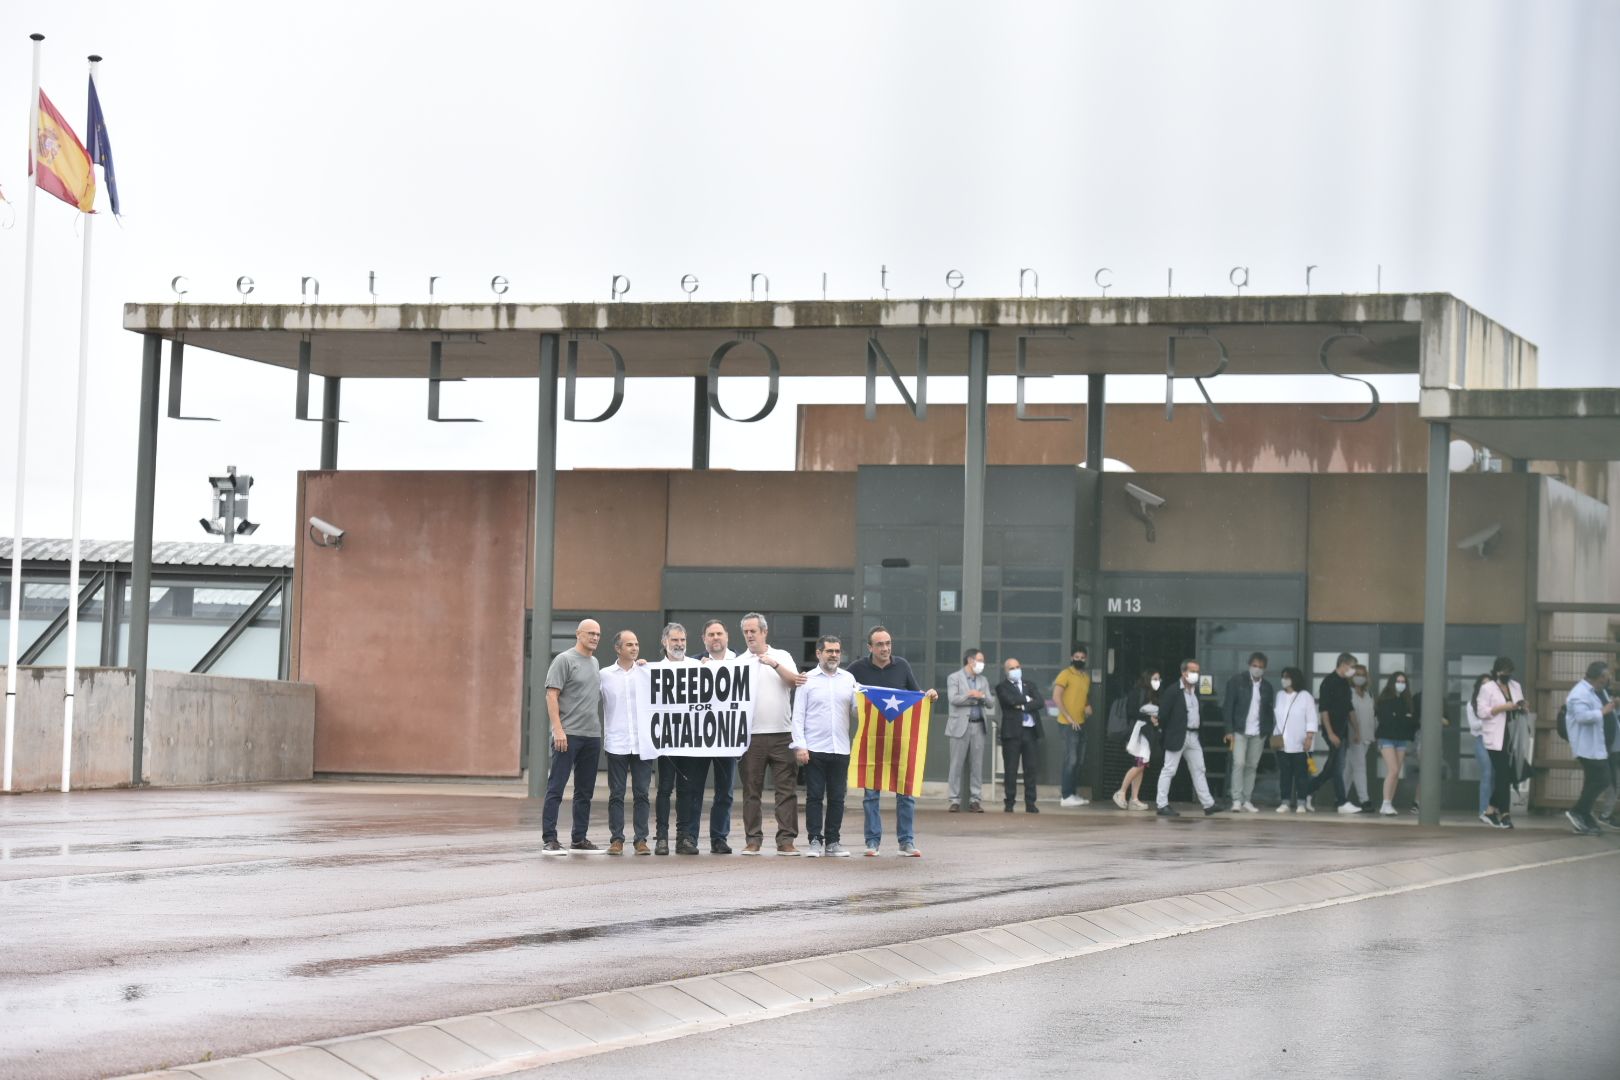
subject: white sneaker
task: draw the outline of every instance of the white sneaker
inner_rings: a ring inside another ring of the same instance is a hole
[[[1341,805],[1337,809],[1337,813],[1345,815],[1362,813],[1361,807],[1352,802],[1347,802]]]
[[[824,853],[824,845],[822,840],[813,840],[808,843],[805,853],[805,857],[816,858],[822,857]]]
[[[825,846],[825,854],[827,857],[840,858],[847,858],[851,857],[851,852],[840,843],[830,843]]]
[[[1078,796],[1071,795],[1061,799],[1060,806],[1066,808],[1072,808],[1086,805],[1087,800],[1083,799]]]
[[[1138,799],[1132,799],[1129,803],[1130,809],[1141,811],[1152,809],[1150,805]]]
[[[1302,814],[1310,812],[1313,812],[1311,807],[1306,803],[1302,803],[1295,807],[1295,814]]]
[[[1300,808],[1302,812],[1310,813],[1314,813],[1313,796],[1306,796],[1303,800]]]
[[[1259,808],[1250,801],[1245,801],[1242,807],[1243,810],[1248,813],[1259,813]]]
[[[1382,816],[1398,816],[1398,813],[1391,802],[1385,799],[1378,813]]]
[[[1082,807],[1088,805],[1091,800],[1077,794],[1074,798],[1077,800],[1077,804]]]
[[[1283,814],[1289,813],[1293,810],[1287,803],[1279,805],[1276,809],[1276,813]]]

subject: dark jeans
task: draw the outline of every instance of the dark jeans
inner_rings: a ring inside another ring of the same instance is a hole
[[[1061,727],[1065,744],[1063,765],[1060,780],[1061,797],[1067,798],[1078,794],[1081,778],[1081,772],[1086,755],[1087,731],[1084,724],[1077,727],[1068,724]]]
[[[677,789],[679,775],[678,758],[664,756],[657,759],[657,785],[655,806],[656,814],[656,838],[667,839],[668,835],[671,801]]]
[[[1491,804],[1499,814],[1509,814],[1511,809],[1511,795],[1512,767],[1511,756],[1504,739],[1504,750],[1488,750],[1492,765],[1493,779]]]
[[[1335,806],[1344,804],[1349,799],[1344,779],[1344,761],[1347,743],[1342,738],[1337,746],[1330,745],[1329,755],[1321,771],[1307,787],[1303,794],[1308,797],[1330,782],[1334,786]]]
[[[1002,748],[1004,763],[1005,807],[1012,808],[1016,801],[1019,765],[1022,760],[1026,807],[1034,807],[1037,798],[1035,776],[1037,740],[1034,728],[1025,728],[1021,726],[1015,729],[1017,734],[1011,737],[1003,735]]]
[[[654,762],[642,760],[637,754],[620,755],[608,753],[607,758],[609,795],[608,802],[608,820],[611,840],[624,841],[624,799],[627,777],[632,783],[634,804],[634,841],[644,842],[648,837],[650,804],[649,792]]]
[[[726,840],[729,833],[738,758],[731,757],[709,758],[682,758],[678,782],[677,835],[696,842],[701,819],[703,796],[711,767],[715,776],[710,816],[710,844]]]
[[[558,816],[564,788],[572,775],[573,784],[573,806],[571,840],[576,843],[586,839],[589,822],[591,802],[595,787],[602,744],[602,738],[568,735],[566,751],[553,750],[542,817],[542,837],[544,841],[556,840]]]
[[[1579,798],[1572,811],[1577,818],[1590,823],[1592,808],[1597,798],[1608,785],[1610,781],[1608,761],[1603,760],[1580,758],[1578,760],[1583,772],[1583,783]]]
[[[1306,795],[1309,779],[1306,752],[1288,753],[1278,750],[1276,754],[1279,770],[1279,786],[1281,802],[1285,804],[1294,804]]]
[[[841,825],[844,814],[850,756],[811,751],[806,769],[806,801],[805,818],[807,835],[812,842],[821,840],[828,844],[840,843]],[[825,802],[825,828],[823,828],[823,806]]]

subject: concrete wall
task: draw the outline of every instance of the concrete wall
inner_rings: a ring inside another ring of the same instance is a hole
[[[315,687],[305,684],[154,670],[149,672],[142,780],[158,787],[305,780],[313,777],[315,708]],[[77,671],[71,785],[75,790],[127,786],[132,760],[134,672],[123,668],[82,668]],[[59,789],[62,760],[62,714],[65,668],[20,668],[13,784],[17,792]]]
[[[1126,475],[1111,473],[1103,475],[1101,569],[1105,572],[1262,573],[1304,573],[1307,559],[1306,517],[1310,481],[1303,477],[1277,476]],[[1165,506],[1154,511],[1156,540],[1147,543],[1145,524],[1133,516],[1130,509],[1137,504],[1124,493],[1127,480],[1167,500]]]
[[[854,474],[702,471],[669,473],[669,518],[666,566],[847,568],[855,562],[855,478]]]
[[[575,470],[557,474],[554,609],[632,611],[658,609],[669,516],[670,477],[666,471]],[[528,562],[532,565],[532,543]],[[524,535],[532,535],[532,525]]]

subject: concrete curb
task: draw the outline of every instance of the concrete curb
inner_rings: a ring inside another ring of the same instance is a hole
[[[469,1015],[143,1074],[130,1080],[473,1080],[622,1048],[912,989],[987,975],[1235,924],[1517,871],[1620,854],[1620,845],[1589,838],[1570,837],[1427,857],[1152,900],[578,997],[556,1002]]]

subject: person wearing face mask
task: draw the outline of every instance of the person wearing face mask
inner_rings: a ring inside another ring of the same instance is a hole
[[[1281,799],[1277,813],[1304,812],[1307,783],[1309,778],[1306,760],[1319,730],[1318,706],[1306,688],[1306,680],[1299,668],[1290,666],[1283,669],[1280,679],[1281,688],[1276,698],[1276,737],[1281,739],[1281,746],[1277,748]]]
[[[1592,811],[1596,799],[1608,782],[1604,725],[1607,719],[1615,715],[1616,703],[1606,692],[1613,678],[1609,665],[1601,660],[1588,665],[1585,679],[1574,686],[1565,699],[1565,717],[1571,751],[1583,770],[1583,785],[1575,806],[1565,814],[1575,833],[1596,835],[1602,831]]]
[[[1034,686],[1033,680],[1026,684],[1020,662],[1013,657],[1004,662],[1004,679],[996,686],[996,694],[1003,716],[1000,738],[1004,763],[1004,812],[1013,813],[1017,794],[1019,766],[1022,761],[1025,793],[1025,805],[1027,813],[1038,813],[1035,779],[1036,751],[1043,736],[1040,719],[1045,707],[1044,697]]]
[[[1353,669],[1351,677],[1352,718],[1344,765],[1344,782],[1352,801],[1365,809],[1370,809],[1370,790],[1368,781],[1367,764],[1375,729],[1375,699],[1369,688],[1369,675],[1366,666],[1358,663]]]
[[[1512,677],[1514,666],[1510,658],[1498,657],[1493,664],[1490,678],[1479,684],[1471,701],[1471,707],[1480,724],[1481,736],[1489,753],[1492,767],[1491,802],[1481,819],[1485,824],[1498,828],[1514,828],[1511,818],[1511,790],[1513,773],[1511,758],[1512,743],[1508,735],[1508,719],[1525,707],[1521,686]]]
[[[1058,707],[1058,721],[1063,730],[1064,752],[1060,778],[1061,798],[1060,807],[1082,807],[1090,802],[1079,794],[1080,775],[1085,756],[1086,738],[1085,724],[1092,713],[1089,697],[1092,684],[1087,668],[1088,647],[1083,643],[1076,646],[1071,656],[1070,665],[1059,673],[1053,686],[1053,697]]]
[[[1357,661],[1351,653],[1340,653],[1335,670],[1323,679],[1318,704],[1321,733],[1329,743],[1329,754],[1323,769],[1307,788],[1306,808],[1311,809],[1310,799],[1320,788],[1329,783],[1333,785],[1338,812],[1342,814],[1362,813],[1361,807],[1348,799],[1344,774],[1344,758],[1353,736],[1354,714],[1351,678]]]
[[[1152,742],[1147,733],[1158,713],[1157,699],[1162,685],[1161,674],[1155,670],[1145,670],[1128,695],[1126,707],[1126,715],[1132,718],[1132,728],[1125,749],[1132,754],[1134,763],[1125,773],[1120,787],[1113,796],[1113,802],[1119,809],[1148,810],[1150,806],[1140,800],[1141,785],[1153,753]]]
[[[1409,679],[1404,671],[1397,671],[1389,678],[1376,703],[1377,743],[1385,768],[1383,799],[1379,815],[1392,816],[1398,814],[1392,802],[1400,780],[1405,758],[1417,734],[1418,718],[1409,688]]]
[[[1247,671],[1233,675],[1226,683],[1222,707],[1230,730],[1225,740],[1232,751],[1231,778],[1229,784],[1229,795],[1233,810],[1257,813],[1252,797],[1260,756],[1275,726],[1275,688],[1265,677],[1268,659],[1263,652],[1253,652],[1249,658]]]
[[[1159,776],[1157,796],[1157,815],[1167,817],[1180,816],[1169,804],[1169,793],[1174,776],[1182,761],[1186,761],[1194,790],[1206,816],[1218,813],[1222,809],[1209,792],[1200,735],[1202,721],[1199,697],[1200,665],[1195,659],[1182,662],[1180,685],[1163,690],[1159,703],[1160,713],[1153,721],[1162,733],[1164,748],[1164,762]]]
[[[983,651],[971,649],[964,654],[962,667],[947,678],[948,715],[946,733],[950,741],[950,763],[948,777],[948,808],[950,812],[961,812],[962,776],[966,764],[969,775],[970,801],[966,808],[970,812],[982,814],[981,793],[986,724],[995,714],[995,701],[990,692],[990,686],[983,674],[985,664]]]

